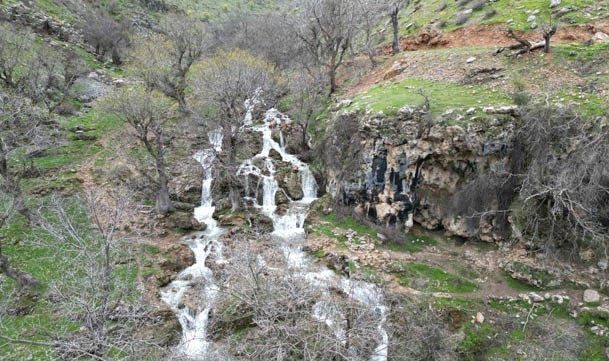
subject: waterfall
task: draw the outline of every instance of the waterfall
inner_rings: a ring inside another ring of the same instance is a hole
[[[337,275],[332,271],[324,267],[316,270],[312,260],[302,249],[302,241],[305,235],[304,224],[309,212],[309,206],[317,197],[317,184],[313,175],[307,164],[301,161],[297,157],[286,152],[283,137],[280,132],[280,144],[272,139],[272,128],[290,120],[276,109],[270,109],[265,116],[263,125],[251,128],[262,134],[263,141],[262,150],[251,159],[244,162],[238,171],[244,174],[257,176],[263,180],[263,204],[259,208],[272,219],[274,228],[272,235],[279,240],[288,268],[299,272],[306,281],[317,287],[327,290],[331,288],[339,288],[351,298],[369,307],[378,317],[377,333],[380,339],[369,361],[386,361],[388,356],[388,335],[384,327],[386,320],[386,307],[382,304],[383,299],[381,290],[372,284],[361,281],[354,281]],[[287,209],[283,215],[276,214],[275,196],[278,190],[278,184],[275,178],[275,169],[269,156],[270,150],[275,150],[281,157],[282,161],[290,163],[299,173],[304,198],[298,201],[289,201]],[[344,323],[345,317],[338,311],[336,306],[327,301],[321,300],[313,306],[312,313],[313,318],[326,324],[335,334],[339,341],[346,342],[346,327]],[[268,175],[253,165],[255,160],[264,160]]]
[[[222,136],[220,132],[216,131],[209,134],[210,145],[214,148],[203,150],[192,157],[199,162],[203,169],[203,176],[200,207],[195,208],[194,215],[198,221],[207,225],[206,229],[182,240],[187,243],[195,255],[195,263],[181,272],[173,282],[160,292],[162,300],[170,306],[175,313],[182,327],[182,336],[177,352],[189,357],[196,358],[208,354],[210,343],[207,339],[207,328],[209,313],[217,295],[218,289],[212,271],[205,264],[208,257],[213,255],[217,264],[225,264],[222,252],[222,244],[219,239],[225,230],[217,226],[217,222],[213,217],[214,209],[211,189],[213,178],[212,168],[216,152],[221,150]],[[201,305],[185,305],[184,299],[187,293],[199,291],[197,299],[201,298]],[[202,290],[196,290],[199,284],[203,285]]]
[[[317,198],[317,183],[308,165],[286,151],[282,134],[281,144],[272,139],[272,128],[290,120],[274,108],[266,112],[263,125],[253,126],[253,109],[259,103],[254,100],[246,102],[247,113],[244,120],[247,127],[262,134],[263,144],[260,152],[240,165],[237,174],[247,180],[253,175],[262,186],[262,205],[257,203],[258,186],[256,190],[256,197],[249,198],[260,211],[272,219],[274,230],[272,234],[284,254],[287,268],[304,281],[322,290],[322,294],[329,294],[329,289],[340,289],[352,299],[363,304],[378,315],[377,334],[378,342],[370,361],[387,361],[388,335],[384,328],[386,313],[381,290],[372,284],[342,277],[327,268],[316,265],[302,248],[302,242],[305,235],[304,224],[309,212],[310,204]],[[196,260],[194,264],[181,272],[173,282],[161,291],[161,297],[175,312],[183,331],[178,351],[182,354],[193,359],[206,359],[211,352],[212,343],[207,338],[208,319],[219,289],[211,269],[205,265],[209,256],[214,256],[217,264],[222,266],[227,262],[223,257],[220,239],[225,230],[219,227],[213,215],[215,209],[212,197],[213,165],[216,155],[222,148],[222,131],[216,130],[209,133],[209,142],[212,147],[193,155],[203,168],[203,176],[200,206],[195,209],[194,215],[197,220],[207,225],[205,232],[198,232],[184,239],[194,253]],[[299,174],[303,195],[301,201],[288,201],[287,208],[282,215],[277,214],[276,193],[281,190],[276,179],[275,163],[269,156],[271,150],[275,150],[283,161],[289,163]],[[322,298],[312,306],[311,313],[312,318],[327,325],[341,344],[347,345],[347,328],[345,317],[331,300]],[[187,302],[190,294],[194,294],[194,302]],[[250,187],[246,185],[246,197],[249,197]],[[264,259],[260,256],[258,262],[265,265]],[[265,167],[255,166],[261,161]]]

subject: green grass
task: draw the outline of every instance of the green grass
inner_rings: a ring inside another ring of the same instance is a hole
[[[339,249],[344,250],[348,249],[347,243],[347,238],[342,235],[337,235],[334,231],[332,226],[325,224],[321,224],[315,226],[312,231],[314,235],[319,236],[326,236],[337,240],[337,245]]]
[[[419,235],[407,234],[404,240],[398,243],[384,244],[383,247],[392,251],[397,252],[409,252],[414,253],[423,251],[424,248],[428,246],[436,246],[438,243],[438,241],[432,237],[427,235]]]
[[[490,24],[511,22],[509,26],[515,30],[532,31],[530,23],[526,21],[530,14],[526,10],[533,11],[537,10],[541,11],[537,16],[538,24],[550,17],[549,0],[517,0],[513,1],[488,1],[481,9],[473,11],[468,20],[463,26],[474,24]],[[444,0],[431,0],[429,1],[421,2],[417,9],[416,13],[412,14],[412,7],[401,14],[401,33],[411,35],[415,33],[422,27],[429,25],[433,20],[437,24],[442,21],[446,24],[441,29],[448,32],[463,27],[455,23],[457,14],[469,8],[469,4],[461,7],[456,1]],[[583,24],[591,21],[581,11],[584,6],[594,4],[595,0],[563,0],[559,8],[576,6],[580,10],[571,12],[561,18],[561,25]],[[445,4],[444,8],[440,10],[441,3]],[[492,16],[487,16],[492,11]],[[408,28],[409,23],[413,25]],[[603,15],[598,13],[599,17]]]
[[[606,58],[609,54],[609,44],[600,44],[596,43],[589,45],[578,43],[570,43],[566,44],[557,44],[552,47],[552,52],[557,60],[561,62],[566,61],[573,63],[589,62]]]
[[[388,115],[393,115],[404,106],[418,106],[425,100],[419,92],[420,88],[429,98],[432,114],[439,115],[449,109],[467,109],[471,107],[498,106],[511,104],[512,100],[507,93],[480,85],[460,85],[447,82],[409,79],[399,82],[389,82],[374,86],[366,92],[355,97],[347,110],[362,110],[369,109],[376,112],[381,111]]]
[[[478,286],[464,278],[448,273],[441,269],[424,264],[414,263],[403,263],[401,272],[399,272],[399,277],[398,281],[401,285],[411,287],[417,289],[424,289],[431,292],[470,293],[480,288]]]
[[[328,215],[322,217],[324,221],[330,222],[335,227],[354,231],[359,234],[367,235],[376,239],[377,237],[377,232],[372,228],[358,221],[351,216],[337,217],[333,212]]]

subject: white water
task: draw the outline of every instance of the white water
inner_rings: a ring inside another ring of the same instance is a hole
[[[263,183],[263,204],[258,206],[268,216],[273,220],[274,229],[273,234],[279,241],[287,263],[287,267],[300,273],[305,280],[311,284],[322,289],[326,293],[331,288],[339,288],[353,299],[369,307],[379,316],[377,331],[380,339],[369,361],[387,361],[388,336],[384,326],[386,319],[386,308],[382,303],[383,299],[381,290],[372,284],[361,281],[355,281],[339,276],[334,272],[324,267],[316,269],[309,256],[302,249],[302,241],[305,235],[304,224],[309,211],[309,206],[317,197],[317,184],[314,177],[307,164],[297,159],[297,157],[286,152],[283,136],[280,132],[280,144],[272,139],[272,127],[290,120],[275,109],[271,109],[266,114],[263,125],[252,129],[262,133],[263,141],[262,150],[250,160],[244,162],[239,171],[246,176],[252,175],[261,178]],[[300,176],[302,189],[304,196],[300,201],[290,201],[286,212],[282,215],[276,215],[275,197],[279,187],[275,178],[275,168],[269,155],[271,148],[280,154],[282,160],[289,163],[297,169]],[[315,319],[326,324],[334,333],[340,342],[346,342],[346,332],[345,317],[340,313],[335,305],[326,301],[320,301],[313,306],[312,314]],[[252,165],[255,161],[263,158],[268,174]]]
[[[307,164],[286,152],[283,136],[280,132],[280,144],[272,139],[272,128],[288,121],[288,117],[271,108],[266,114],[263,125],[251,128],[262,134],[263,142],[262,150],[250,160],[244,162],[239,169],[238,175],[243,175],[247,183],[249,176],[257,177],[262,187],[262,205],[257,204],[257,195],[249,197],[250,189],[246,187],[246,195],[261,212],[272,219],[274,227],[273,235],[278,241],[285,257],[287,267],[312,285],[320,288],[326,296],[331,288],[340,289],[351,298],[365,305],[379,315],[377,330],[378,344],[369,361],[387,361],[388,334],[384,329],[386,316],[381,291],[374,285],[364,282],[347,279],[324,267],[317,267],[302,249],[302,241],[305,235],[304,226],[310,204],[317,198],[317,183]],[[200,206],[195,209],[195,218],[208,225],[206,230],[195,234],[193,238],[185,240],[193,251],[196,258],[195,264],[181,272],[175,280],[161,292],[162,298],[176,313],[184,331],[178,349],[180,353],[195,359],[204,359],[210,352],[211,343],[207,339],[207,324],[210,310],[219,291],[211,270],[205,264],[208,257],[213,254],[217,263],[227,263],[222,255],[222,245],[220,238],[224,231],[213,218],[214,209],[211,188],[213,178],[212,166],[217,152],[221,151],[222,135],[218,130],[208,134],[213,148],[200,152],[193,156],[203,167],[204,173]],[[281,190],[275,178],[275,165],[269,155],[271,149],[276,151],[284,162],[290,163],[299,172],[304,197],[298,201],[290,201],[284,215],[277,215],[276,193]],[[326,324],[333,332],[339,342],[346,344],[346,321],[337,306],[328,301],[320,300],[311,309],[313,318]],[[258,102],[252,101],[247,103],[246,125],[251,125],[253,108]],[[198,292],[191,303],[185,306],[185,296],[193,292]],[[263,160],[264,170],[255,166],[256,160]],[[259,263],[265,264],[264,258],[259,257]],[[197,284],[202,284],[203,288],[197,288]]]
[[[203,167],[203,178],[201,200],[201,205],[195,209],[194,216],[200,222],[207,224],[206,231],[196,233],[188,239],[184,239],[195,255],[195,263],[181,272],[175,280],[161,292],[161,299],[168,304],[176,314],[182,327],[182,337],[178,349],[179,353],[193,358],[208,354],[210,344],[207,338],[207,328],[209,313],[217,295],[218,289],[211,270],[205,264],[208,257],[214,255],[216,264],[222,264],[226,262],[222,254],[222,244],[219,240],[224,230],[217,226],[217,221],[213,217],[214,209],[211,188],[213,178],[212,167],[216,151],[221,151],[222,135],[218,131],[209,133],[209,140],[214,148],[201,151],[193,156]],[[184,297],[188,291],[197,293],[188,306],[184,305]],[[203,285],[201,289],[197,288],[199,284]]]

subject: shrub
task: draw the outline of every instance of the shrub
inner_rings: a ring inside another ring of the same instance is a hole
[[[572,111],[562,108],[537,107],[526,110],[513,143],[522,149],[520,156],[526,167],[522,174],[522,184],[520,188],[520,197],[522,205],[519,222],[524,225],[524,233],[532,239],[534,244],[546,251],[563,246],[573,251],[582,245],[591,246],[603,246],[609,229],[609,138],[609,131],[605,128],[598,128]]]

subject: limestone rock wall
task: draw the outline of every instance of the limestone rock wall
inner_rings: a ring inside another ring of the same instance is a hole
[[[327,191],[331,192],[335,198],[354,208],[356,212],[382,224],[410,227],[416,222],[429,229],[444,229],[450,234],[489,241],[503,240],[510,236],[510,225],[505,212],[497,212],[510,204],[503,204],[494,187],[499,181],[496,176],[509,167],[511,121],[493,119],[493,125],[454,125],[442,121],[432,122],[430,116],[424,112],[405,108],[392,117],[377,113],[342,113],[335,115],[334,124],[340,124],[341,117],[357,117],[359,141],[359,150],[352,156],[358,158],[352,170],[328,169]]]

